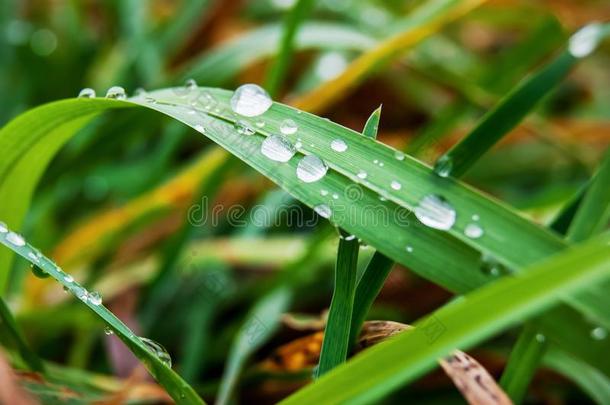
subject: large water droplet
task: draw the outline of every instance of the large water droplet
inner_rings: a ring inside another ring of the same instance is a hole
[[[394,180],[394,181],[391,182],[391,188],[394,190],[399,190],[403,187],[402,186],[399,182]]]
[[[336,139],[332,141],[331,142],[331,149],[337,152],[345,152],[348,148],[347,144],[341,139]]]
[[[25,239],[20,235],[14,232],[11,231],[10,230],[6,236],[6,240],[10,243],[15,246],[20,247],[25,245]]]
[[[285,135],[291,135],[296,133],[298,129],[298,127],[294,120],[290,119],[284,119],[280,125],[280,132]]]
[[[307,155],[300,160],[297,167],[296,171],[298,179],[302,181],[307,183],[311,183],[319,180],[324,177],[327,172],[328,168],[326,164],[316,155]]]
[[[332,213],[332,212],[331,208],[327,205],[325,204],[315,205],[314,210],[315,212],[322,217],[327,219],[331,217]]]
[[[595,340],[602,340],[606,338],[608,334],[608,332],[605,328],[601,327],[597,327],[592,329],[590,333],[591,337]]]
[[[449,177],[453,168],[453,162],[451,158],[446,155],[442,155],[436,162],[434,168],[434,172],[438,175],[442,177]]]
[[[290,160],[296,152],[294,145],[286,138],[280,135],[271,135],[264,140],[261,145],[261,153],[268,158],[275,161],[282,162],[286,162]]]
[[[255,132],[254,128],[247,122],[242,120],[238,120],[235,124],[238,133],[244,135],[253,135]]]
[[[159,343],[147,338],[143,337],[139,337],[139,338],[149,351],[159,358],[159,360],[167,366],[171,368],[172,364],[172,361],[170,356],[166,349]]]
[[[106,94],[106,97],[109,98],[113,99],[122,100],[126,99],[126,93],[124,88],[119,86],[111,86],[113,87],[109,88]]]
[[[474,239],[480,238],[484,233],[483,229],[477,224],[473,223],[471,223],[466,226],[464,230],[464,234],[468,237]]]
[[[592,23],[582,28],[573,35],[572,36],[569,41],[569,51],[575,58],[582,58],[591,54],[597,47],[601,40],[603,27],[600,23]]]
[[[419,221],[425,225],[432,228],[442,230],[447,230],[451,229],[455,222],[456,218],[456,212],[452,205],[441,196],[431,194],[424,197],[415,208],[414,212]]]
[[[101,305],[102,301],[102,297],[100,293],[96,291],[92,291],[92,292],[88,294],[88,300],[92,305],[97,306]]]
[[[36,265],[32,264],[31,267],[31,271],[34,276],[38,278],[44,279],[49,277],[49,274],[43,270],[43,269]]]
[[[79,92],[78,97],[79,98],[95,98],[96,96],[96,91],[90,88],[84,88]]]
[[[8,228],[6,224],[5,223],[0,221],[0,233],[6,233],[8,232]]]
[[[257,85],[253,84],[245,84],[236,89],[231,99],[231,107],[234,112],[241,115],[249,117],[259,116],[267,111],[272,106],[272,100],[268,93],[264,89]]]

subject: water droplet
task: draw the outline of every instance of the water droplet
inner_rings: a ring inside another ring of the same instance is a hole
[[[431,194],[424,197],[415,208],[414,212],[419,221],[425,225],[432,228],[442,230],[447,230],[451,229],[455,222],[456,218],[456,212],[452,205],[440,196]]]
[[[287,135],[291,135],[296,133],[298,129],[298,127],[296,123],[291,119],[284,119],[280,125],[280,130],[282,134]]]
[[[324,177],[327,172],[328,168],[326,164],[318,157],[315,155],[307,155],[302,158],[299,162],[297,167],[296,172],[298,179],[304,182],[309,183],[315,182],[319,180]]]
[[[501,275],[507,272],[501,263],[492,256],[488,254],[481,254],[481,271],[486,274],[496,277]]]
[[[299,149],[303,148],[301,147],[303,146],[301,141],[297,141],[295,144],[295,148]]]
[[[204,133],[205,132],[205,128],[200,124],[196,124],[194,128],[195,128],[195,130],[201,133]]]
[[[190,91],[196,90],[198,89],[198,85],[196,81],[194,79],[190,78],[186,80],[184,85],[185,89],[189,90]]]
[[[394,190],[400,190],[402,186],[401,185],[399,182],[394,180],[394,181],[391,182],[391,188]]]
[[[399,151],[397,151],[394,153],[394,157],[398,160],[400,161],[404,160],[405,156],[403,152]]]
[[[355,239],[356,237],[356,236],[352,234],[353,235],[349,235],[345,237],[346,242],[347,241],[351,241]]]
[[[331,142],[331,149],[337,152],[345,152],[348,148],[347,144],[341,139],[336,139]]]
[[[325,204],[315,205],[314,210],[315,212],[322,217],[327,219],[331,217],[332,213],[332,212],[331,208],[327,205]]]
[[[6,224],[5,223],[0,221],[0,233],[6,233],[8,232],[8,228]]]
[[[409,245],[406,246],[406,251],[410,253],[413,252],[413,247]]]
[[[379,162],[378,158],[377,160],[376,158],[373,162],[374,164],[378,164]]]
[[[535,338],[537,342],[542,343],[546,341],[546,339],[545,335],[544,335],[540,333],[536,334]]]
[[[337,200],[339,199],[339,195],[335,193],[332,195],[333,200],[334,199]]]
[[[294,145],[286,138],[280,135],[271,135],[264,140],[261,145],[261,153],[268,158],[275,161],[282,162],[286,162],[290,160],[296,152]]]
[[[593,23],[587,25],[572,35],[569,41],[569,52],[576,58],[582,58],[591,54],[597,47],[601,40],[602,36],[603,26],[598,23]]]
[[[592,329],[590,333],[591,337],[595,340],[603,340],[607,337],[608,333],[608,332],[605,328],[601,327],[597,327]]]
[[[134,92],[134,96],[137,97],[143,97],[147,95],[147,91],[143,88],[142,87],[138,87]]]
[[[326,190],[322,189],[320,193],[321,193],[322,196],[326,196],[330,193]]]
[[[265,126],[265,122],[263,121],[258,121],[254,124],[259,128],[263,128]]]
[[[6,236],[6,240],[10,243],[15,246],[20,247],[25,245],[25,239],[20,235],[14,232],[11,231],[10,230]]]
[[[68,283],[70,283],[74,282],[74,280],[73,276],[69,274],[65,274],[63,277],[64,281]]]
[[[238,120],[235,124],[238,133],[240,134],[250,136],[248,135],[253,135],[255,132],[254,128],[247,122],[242,120]]]
[[[49,277],[49,274],[44,271],[43,269],[36,265],[32,264],[31,267],[31,271],[34,276],[38,278],[44,279]]]
[[[32,260],[37,263],[39,263],[40,260],[38,256],[32,252],[28,252],[28,257]]]
[[[234,112],[243,116],[251,117],[258,116],[266,112],[272,106],[272,100],[268,93],[264,89],[257,85],[253,84],[245,84],[236,89],[231,99],[231,107]]]
[[[96,96],[96,91],[90,88],[84,88],[79,92],[78,97],[79,98],[95,98]]]
[[[71,290],[77,298],[81,300],[82,301],[86,302],[88,298],[88,291],[83,287],[79,285],[74,285]]]
[[[358,178],[362,179],[366,179],[367,177],[367,173],[365,171],[361,170],[360,170],[357,175]]]
[[[119,86],[111,86],[113,87],[109,88],[106,94],[106,98],[116,99],[118,100],[122,100],[126,99],[126,93],[124,88]]]
[[[473,221],[478,221],[480,219],[479,215],[475,214],[473,214],[471,218],[472,218]]]
[[[107,325],[104,329],[104,333],[109,336],[114,334],[114,331],[108,326]]]
[[[453,162],[451,158],[446,155],[442,155],[436,162],[434,167],[434,171],[438,176],[443,177],[449,177],[453,168]]]
[[[383,161],[382,163],[381,161],[379,164],[380,167],[383,167],[384,165]]]
[[[102,297],[100,293],[96,291],[94,291],[88,294],[88,300],[91,304],[95,306],[99,306],[102,302]]]
[[[464,234],[468,237],[474,239],[480,238],[484,233],[483,229],[477,224],[473,223],[471,223],[466,226],[464,230]]]
[[[172,361],[170,356],[166,349],[160,344],[150,339],[143,337],[139,337],[139,338],[149,351],[159,358],[159,360],[167,366],[171,368],[172,364]]]

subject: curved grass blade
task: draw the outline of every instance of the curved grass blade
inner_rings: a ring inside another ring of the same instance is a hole
[[[307,404],[322,401],[334,403],[346,402],[362,404],[374,402],[399,386],[419,376],[434,367],[435,359],[446,355],[456,347],[465,349],[492,336],[496,333],[517,322],[556,304],[561,296],[574,293],[602,280],[610,278],[610,255],[607,250],[607,245],[610,241],[610,234],[605,234],[573,249],[559,254],[532,267],[515,277],[506,277],[465,296],[462,300],[452,302],[415,324],[416,328],[401,334],[360,354],[285,400],[282,404]]]
[[[324,334],[318,367],[316,373],[316,378],[321,376],[346,360],[350,343],[350,327],[352,323],[352,317],[356,287],[359,240],[354,236],[341,231],[335,270],[335,279],[333,293]]]
[[[265,86],[270,95],[275,96],[279,91],[287,73],[293,53],[295,35],[297,34],[301,24],[308,16],[315,3],[315,0],[298,0],[289,12],[284,22],[282,36],[278,52],[274,63],[271,67],[266,80]]]
[[[88,292],[70,276],[64,272],[53,262],[27,243],[12,243],[9,236],[13,233],[2,233],[0,237],[0,243],[24,258],[48,274],[63,286],[69,292],[77,297],[91,310],[121,339],[137,358],[141,360],[151,374],[167,391],[170,396],[179,404],[205,404],[188,384],[156,355],[152,353],[142,341],[131,330],[100,303],[96,304],[89,299]]]
[[[16,348],[22,359],[29,368],[32,371],[44,373],[45,369],[43,363],[34,351],[30,347],[17,324],[9,308],[4,299],[0,298],[0,330],[4,330],[2,334],[6,336]]]
[[[311,92],[295,100],[292,104],[300,109],[312,112],[321,112],[329,105],[336,101],[357,84],[374,69],[404,49],[411,47],[440,29],[445,25],[461,17],[484,2],[486,0],[429,0],[412,12],[410,16],[392,28],[392,36],[380,43],[376,47],[365,53],[352,62],[344,72],[335,79],[325,82]]]
[[[209,86],[217,86],[225,83],[234,77],[244,68],[277,52],[283,30],[282,24],[273,24],[251,31],[240,37],[205,54],[189,66],[182,75],[183,79],[192,77]],[[368,36],[349,26],[340,24],[320,22],[307,22],[300,27],[294,39],[294,49],[302,50],[317,49],[326,49],[364,51],[374,46],[377,41],[373,38]]]
[[[572,50],[568,49],[562,52],[557,58],[523,82],[503,98],[495,108],[488,112],[476,127],[463,139],[445,154],[439,158],[435,167],[436,171],[444,176],[461,177],[476,161],[505,135],[519,124],[519,123],[538,103],[544,97],[562,81],[579,61],[580,57],[574,55]],[[610,33],[610,24],[606,24],[598,33],[599,41]]]

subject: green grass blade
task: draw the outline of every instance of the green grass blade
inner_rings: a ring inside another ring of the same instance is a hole
[[[568,230],[567,239],[573,242],[579,242],[589,237],[599,231],[608,222],[608,212],[610,205],[610,149],[608,149],[598,171],[593,177],[573,219]]]
[[[30,371],[44,373],[45,369],[43,363],[34,351],[30,347],[17,324],[9,308],[4,299],[0,298],[0,328],[3,332],[2,334],[6,336],[16,348],[25,364],[29,367]]]
[[[444,176],[451,176],[460,177],[485,153],[520,122],[538,103],[548,93],[565,78],[579,60],[569,50],[565,50],[553,61],[525,80],[517,87],[503,98],[495,108],[487,113],[476,127],[461,141],[439,159],[436,166],[436,171]],[[599,35],[607,35],[604,31],[610,31],[610,23]]]
[[[7,240],[8,233],[2,233],[0,237],[0,243],[41,269],[66,288],[66,290],[77,297],[86,297],[80,301],[97,315],[123,342],[130,350],[145,366],[158,383],[163,386],[176,403],[183,404],[200,404],[204,403],[191,386],[187,384],[184,380],[147,348],[145,344],[122,322],[102,304],[96,305],[82,293],[87,291],[79,284],[73,280],[52,261],[37,251],[34,247],[27,243],[21,246],[16,245]]]
[[[363,129],[363,135],[371,138],[376,139],[382,110],[381,104],[368,118]]]
[[[450,303],[423,320],[416,323],[415,328],[367,350],[285,400],[282,404],[307,404],[321,402],[373,403],[401,385],[421,375],[435,366],[436,359],[445,355],[455,348],[466,350],[473,345],[516,323],[557,303],[560,296],[574,293],[602,280],[610,278],[610,255],[606,247],[610,240],[610,235],[607,234],[535,265],[515,277],[507,277],[467,295],[462,300]]]
[[[335,278],[333,294],[331,302],[320,355],[320,359],[316,373],[317,378],[321,376],[346,360],[349,348],[350,327],[352,320],[352,316],[356,286],[359,244],[358,239],[342,231],[342,236],[339,243],[335,272]]]
[[[293,53],[294,45],[294,39],[300,27],[311,11],[315,3],[315,0],[298,0],[288,13],[284,22],[283,30],[279,49],[275,60],[269,71],[265,84],[267,91],[273,96],[277,95],[284,81],[289,68]]]
[[[540,361],[545,352],[547,344],[545,337],[539,332],[539,328],[533,323],[527,323],[520,335],[516,344],[509,358],[507,365],[499,383],[516,405],[522,402],[530,382],[534,375]]]

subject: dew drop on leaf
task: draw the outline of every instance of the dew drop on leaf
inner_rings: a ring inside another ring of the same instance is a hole
[[[314,155],[307,155],[302,158],[299,162],[297,166],[296,172],[298,179],[304,182],[309,183],[315,182],[319,180],[324,177],[327,172],[328,167],[318,156]]]
[[[68,283],[70,283],[74,282],[74,280],[73,276],[69,274],[65,274],[63,277],[64,281]]]
[[[167,366],[171,368],[172,364],[172,360],[169,354],[165,348],[160,344],[150,339],[143,337],[139,337],[139,338],[149,351],[159,358],[159,360]]]
[[[449,177],[453,168],[453,163],[452,159],[448,156],[444,155],[437,160],[434,166],[434,171],[438,176],[443,177]]]
[[[602,38],[602,32],[603,28],[601,24],[597,23],[592,23],[582,28],[573,35],[572,36],[569,41],[569,53],[576,58],[584,58],[594,52]]]
[[[327,219],[331,217],[332,213],[332,212],[331,208],[327,205],[325,204],[315,205],[314,210],[315,212],[322,217]]]
[[[114,331],[109,327],[107,325],[104,329],[105,336],[106,335],[113,335],[114,333]]]
[[[88,294],[88,300],[91,304],[95,306],[99,306],[102,302],[102,297],[100,293],[96,291],[94,291]]]
[[[360,170],[357,175],[358,178],[362,179],[366,179],[367,177],[367,172],[363,171],[365,170]]]
[[[402,186],[399,182],[394,180],[394,181],[391,182],[391,188],[394,190],[399,190],[403,187]]]
[[[285,135],[291,135],[296,133],[298,129],[298,127],[294,120],[290,119],[284,119],[280,125],[280,132]]]
[[[252,117],[258,116],[266,112],[272,106],[272,100],[269,94],[264,89],[257,85],[253,84],[245,84],[236,89],[232,97],[230,102],[232,110],[236,113],[243,116]]]
[[[608,334],[608,332],[605,328],[601,327],[596,327],[592,329],[590,333],[591,337],[595,340],[602,340],[606,338]]]
[[[43,269],[36,265],[32,264],[31,267],[31,271],[34,276],[38,278],[44,279],[49,277],[49,274],[43,270]]]
[[[198,89],[198,85],[196,81],[194,79],[190,78],[185,81],[185,86],[184,84],[185,89],[189,90],[190,91]]]
[[[476,239],[481,237],[484,233],[483,229],[477,224],[473,223],[467,224],[464,230],[464,234],[468,237],[472,239]]]
[[[247,122],[242,120],[238,120],[235,124],[238,133],[242,135],[253,135],[255,132],[254,128]]]
[[[20,235],[14,232],[11,231],[10,230],[6,236],[6,241],[17,247],[20,247],[25,245],[25,239]]]
[[[400,161],[404,160],[405,156],[403,152],[399,151],[397,151],[394,153],[394,157],[398,160]]]
[[[264,140],[261,145],[261,153],[268,158],[274,161],[282,162],[286,162],[290,160],[294,155],[296,153],[296,149],[292,143],[288,139],[283,136],[279,135],[271,135]]]
[[[78,97],[79,98],[95,98],[96,96],[96,91],[90,88],[84,88],[79,92]]]
[[[348,148],[347,144],[341,139],[336,139],[332,141],[331,142],[331,149],[337,152],[345,152]]]
[[[415,208],[414,212],[419,221],[425,225],[432,228],[442,230],[448,230],[452,228],[456,219],[456,212],[453,206],[441,196],[430,194],[422,198],[422,199]]]
[[[121,100],[127,99],[126,98],[126,93],[124,88],[119,86],[111,86],[113,87],[109,88],[106,94],[106,98]]]

